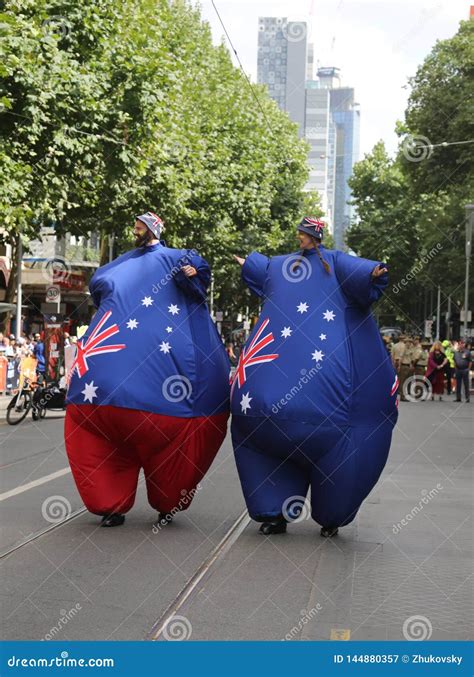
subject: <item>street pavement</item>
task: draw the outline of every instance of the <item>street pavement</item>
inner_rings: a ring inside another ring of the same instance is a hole
[[[147,503],[144,484],[139,487],[136,503],[122,528],[99,529],[99,518],[84,511],[70,474],[63,444],[63,413],[48,412],[46,420],[35,422],[30,418],[15,428],[4,422],[5,398],[0,399],[1,496],[1,549],[3,553],[55,525],[55,521],[79,511],[76,516],[2,558],[2,635],[3,639],[138,640],[149,638],[152,628],[161,628],[155,638],[163,640],[174,634],[193,640],[318,640],[331,639],[376,640],[416,638],[455,640],[472,639],[472,452],[474,436],[472,405],[453,401],[402,403],[388,463],[378,484],[364,504],[355,521],[332,539],[321,539],[318,526],[308,518],[290,525],[286,534],[263,538],[251,521],[227,548],[215,549],[245,510],[228,436],[189,511],[180,514],[170,526],[153,531],[154,513]]]

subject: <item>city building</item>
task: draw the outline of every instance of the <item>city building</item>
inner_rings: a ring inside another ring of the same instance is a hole
[[[261,17],[259,21],[258,54],[258,82],[267,86],[269,94],[298,126],[300,136],[304,136],[310,147],[308,156],[309,176],[306,189],[317,191],[321,198],[321,205],[337,248],[343,248],[345,232],[351,223],[354,208],[350,205],[351,195],[348,183],[354,164],[359,158],[360,111],[355,99],[354,89],[341,85],[340,69],[333,67],[318,68],[315,76],[315,56],[314,47],[307,39],[307,25],[303,22],[290,22],[284,17]]]

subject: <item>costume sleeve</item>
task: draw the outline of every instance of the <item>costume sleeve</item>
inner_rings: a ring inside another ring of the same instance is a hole
[[[179,259],[176,265],[177,271],[174,275],[175,281],[179,288],[189,296],[196,301],[205,301],[207,294],[207,289],[210,283],[211,277],[211,271],[207,262],[199,255],[189,251]],[[192,277],[187,277],[181,269],[185,265],[189,265],[197,269],[197,274]]]
[[[257,252],[253,252],[246,258],[242,268],[241,275],[243,280],[250,290],[260,297],[264,295],[265,282],[269,263],[269,258]]]
[[[98,309],[100,304],[101,298],[100,290],[99,285],[95,284],[94,283],[94,276],[90,281],[89,285],[89,289],[95,308]]]
[[[342,252],[338,252],[335,263],[335,270],[337,278],[344,292],[354,301],[363,306],[369,306],[380,298],[388,283],[388,274],[386,273],[377,278],[372,278],[371,273],[377,265],[386,266],[383,262],[370,260],[346,254]]]

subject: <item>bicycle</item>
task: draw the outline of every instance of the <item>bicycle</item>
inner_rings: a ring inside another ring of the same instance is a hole
[[[12,399],[9,403],[7,408],[6,417],[8,424],[12,425],[16,425],[25,419],[33,405],[32,381],[27,376],[23,380],[20,390]]]

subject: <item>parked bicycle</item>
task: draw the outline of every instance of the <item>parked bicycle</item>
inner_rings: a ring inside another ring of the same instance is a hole
[[[26,418],[31,409],[33,420],[37,421],[45,417],[47,410],[58,410],[60,411],[65,409],[65,398],[66,392],[64,388],[60,388],[57,382],[53,382],[46,385],[32,382],[29,378],[25,377],[19,391],[11,400],[7,408],[6,416],[7,422],[11,425],[17,425]]]

